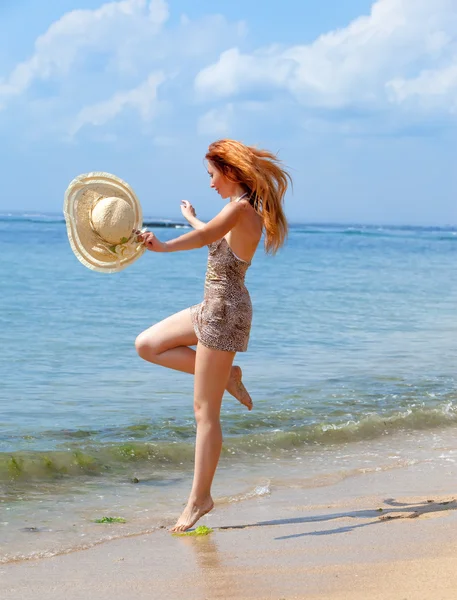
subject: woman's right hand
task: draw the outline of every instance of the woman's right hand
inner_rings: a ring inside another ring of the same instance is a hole
[[[185,218],[189,221],[193,218],[196,217],[196,212],[194,208],[190,202],[186,200],[182,200],[180,208],[182,213]]]
[[[166,243],[161,242],[155,235],[155,234],[149,231],[142,231],[144,232],[137,231],[137,241],[144,244],[145,248],[154,252],[167,252],[167,248]]]

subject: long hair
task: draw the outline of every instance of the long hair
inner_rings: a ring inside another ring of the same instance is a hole
[[[289,182],[293,183],[289,174],[282,166],[281,162],[274,154],[268,151],[245,145],[237,141],[228,139],[222,139],[211,144],[205,157],[230,181],[241,185],[248,194],[250,203],[262,218],[265,235],[265,252],[275,254],[285,241],[288,231],[288,226],[283,208],[284,198]]]

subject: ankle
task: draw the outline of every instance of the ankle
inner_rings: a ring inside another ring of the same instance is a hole
[[[191,505],[197,507],[201,507],[207,505],[207,504],[212,502],[212,499],[210,494],[204,495],[197,495],[191,494],[188,500],[188,505]]]
[[[229,382],[235,379],[238,379],[239,375],[240,367],[236,365],[233,365],[231,368],[229,378]]]

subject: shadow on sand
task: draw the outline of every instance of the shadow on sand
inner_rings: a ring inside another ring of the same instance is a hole
[[[340,519],[367,519],[368,522],[340,527],[324,531],[317,531],[295,534],[287,536],[276,537],[275,540],[282,540],[310,536],[330,535],[349,532],[362,527],[377,525],[390,520],[421,517],[421,515],[453,510],[457,509],[457,501],[453,499],[448,501],[436,502],[432,500],[427,500],[421,503],[411,504],[398,502],[390,498],[383,501],[385,506],[375,509],[333,513],[322,515],[265,521],[252,524],[219,527],[214,529],[223,530],[243,529],[255,527],[325,522]]]

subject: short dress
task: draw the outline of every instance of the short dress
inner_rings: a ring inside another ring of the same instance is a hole
[[[250,264],[236,256],[231,249],[225,237],[208,246],[209,252],[205,284],[204,299],[202,303],[192,306],[190,309],[193,326],[198,340],[205,346],[214,349],[233,352],[243,352],[247,350],[252,320],[252,306],[250,296],[245,284],[245,275]]]

